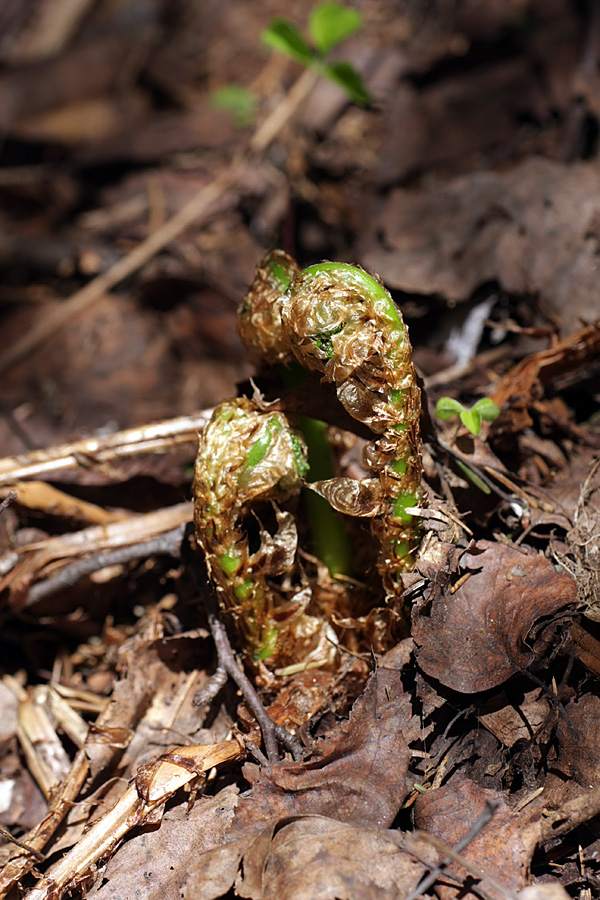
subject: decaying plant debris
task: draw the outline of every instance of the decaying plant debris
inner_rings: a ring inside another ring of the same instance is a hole
[[[600,556],[598,388],[600,325],[597,289],[600,17],[596,3],[429,4],[357,2],[365,22],[343,51],[361,72],[375,100],[370,109],[358,109],[333,85],[261,48],[259,35],[272,16],[292,16],[280,2],[114,4],[37,0],[25,14],[16,3],[0,10],[0,258],[2,311],[0,453],[0,585],[2,604],[0,707],[0,897],[48,898],[361,898],[531,900],[600,897]],[[470,405],[485,395],[501,409],[477,434],[432,414],[443,394]],[[251,87],[256,118],[241,128],[210,104],[213,88],[232,82]]]

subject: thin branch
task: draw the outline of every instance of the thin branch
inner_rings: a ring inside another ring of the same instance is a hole
[[[13,836],[10,832],[1,825],[0,826],[0,835],[23,850],[32,855],[33,855],[38,862],[45,862],[45,856],[37,850],[26,843]]]
[[[302,745],[285,729],[273,722],[250,681],[237,662],[223,624],[219,617],[216,604],[208,588],[204,588],[203,597],[209,625],[215,644],[219,666],[225,670],[238,687],[261,730],[268,759],[271,764],[279,761],[278,740],[290,751],[296,760],[303,755]]]
[[[0,514],[9,507],[11,503],[17,499],[17,491],[11,490],[7,495],[0,503]]]
[[[156,555],[179,556],[186,525],[182,524],[176,528],[145,541],[107,551],[103,551],[81,559],[67,566],[56,575],[33,585],[29,590],[25,605],[30,606],[47,597],[61,590],[71,587],[87,575],[109,566],[123,564]]]
[[[215,671],[201,690],[196,693],[193,699],[193,706],[200,707],[210,704],[225,685],[228,678],[227,672],[223,666],[218,665]]]
[[[445,854],[442,859],[419,884],[406,900],[415,900],[431,888],[442,873],[448,862],[452,860],[451,852],[457,854],[466,848],[491,820],[499,804],[486,801],[485,806],[481,814],[465,835],[451,848],[443,844],[440,849]],[[430,843],[434,843],[429,833],[418,832],[419,836]],[[513,900],[513,894],[510,899]]]
[[[508,900],[517,900],[517,894],[508,888],[480,867],[473,864],[463,856],[455,849],[450,847],[433,835],[426,832],[418,831],[414,833],[421,839],[429,843],[444,854],[444,863],[451,861],[459,864],[468,871],[470,875],[482,882],[488,883],[495,891],[503,896]],[[476,889],[482,892],[480,888]]]

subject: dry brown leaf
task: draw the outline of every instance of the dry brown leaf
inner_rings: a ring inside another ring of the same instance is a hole
[[[371,677],[363,694],[353,707],[350,717],[316,743],[311,755],[302,762],[281,764],[264,769],[251,794],[240,801],[234,822],[233,837],[263,826],[265,822],[291,815],[318,814],[371,827],[389,827],[409,790],[408,767],[411,757],[409,743],[422,735],[421,721],[413,714],[410,697],[403,688],[404,673],[412,654],[413,643],[409,638],[387,654]]]
[[[143,830],[122,846],[103,871],[103,878],[87,895],[100,900],[120,900],[124,897],[135,897],[140,900],[180,900],[183,886],[187,885],[190,890],[195,890],[195,865],[200,855],[225,843],[237,800],[237,788],[229,785],[212,797],[198,798],[190,810],[183,804],[166,811],[159,829],[150,828]]]
[[[181,896],[187,900],[213,900],[224,895],[234,884],[237,895],[258,900],[275,897],[297,900],[327,899],[357,900],[405,896],[415,887],[425,870],[422,859],[433,861],[435,855],[429,847],[410,834],[389,830],[380,830],[342,823],[320,815],[285,819],[203,854],[192,862],[187,882],[182,889]]]
[[[461,854],[470,862],[475,864],[511,891],[515,891],[525,887],[528,879],[528,867],[532,848],[525,845],[519,833],[519,820],[517,815],[508,805],[503,794],[483,788],[459,774],[442,787],[419,796],[415,804],[415,818],[417,827],[436,836],[450,847],[463,838],[482,813],[487,800],[498,804],[495,814],[489,823]],[[438,886],[438,893],[446,900],[457,896],[457,889],[446,882],[446,887]],[[483,886],[487,896],[496,900],[506,900],[506,894],[501,894],[487,882]],[[463,880],[470,874],[453,862],[447,869]]]
[[[246,859],[253,859],[257,856],[264,858],[274,829],[270,827],[264,831],[250,832],[243,836],[199,855],[190,861],[189,875],[181,890],[182,900],[215,900],[226,895],[236,881],[242,861]]]
[[[532,735],[544,722],[550,711],[550,703],[548,698],[537,688],[524,694],[522,701],[518,703],[511,701],[505,691],[497,693],[478,709],[477,717],[487,730],[492,734],[506,747],[513,747],[517,741],[530,739]]]
[[[513,432],[520,431],[532,424],[528,409],[542,395],[542,386],[551,383],[559,375],[573,371],[587,363],[597,363],[600,350],[600,324],[596,323],[583,328],[546,350],[531,354],[506,373],[496,387],[491,397],[498,407],[509,406],[491,428],[491,433]]]
[[[240,883],[239,894],[256,898],[280,897],[289,900],[374,900],[407,896],[416,885],[426,869],[404,848],[418,845],[419,856],[428,854],[422,843],[410,835],[404,835],[398,831],[369,829],[322,817],[313,816],[282,824],[273,837],[266,859],[259,861],[261,876],[260,890],[247,894],[245,879]]]
[[[600,698],[594,694],[587,693],[567,705],[565,711],[566,715],[560,717],[558,724],[557,733],[560,747],[557,768],[584,788],[592,788],[600,782]]]
[[[543,557],[527,555],[507,545],[482,541],[462,559],[468,561],[469,578],[453,593],[441,588],[430,598],[422,601],[413,608],[413,635],[417,648],[417,661],[424,671],[451,689],[468,693],[483,691],[501,684],[517,671],[534,663],[547,648],[553,630],[559,627],[558,611],[575,602],[577,587],[575,580]],[[531,633],[537,621],[546,617],[553,618],[547,627],[541,626],[535,634]]]
[[[562,323],[566,334],[578,327],[580,319],[591,321],[597,319],[597,260],[600,214],[600,173],[595,162],[565,165],[548,159],[528,157],[506,172],[476,171],[452,181],[441,189],[437,183],[428,190],[394,190],[381,216],[374,220],[375,231],[364,238],[361,262],[368,270],[378,272],[388,286],[419,294],[441,294],[452,304],[468,299],[479,285],[493,280],[510,292],[541,295]]]

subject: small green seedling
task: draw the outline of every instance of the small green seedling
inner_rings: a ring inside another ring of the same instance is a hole
[[[258,102],[258,97],[254,92],[240,84],[231,83],[222,86],[211,93],[210,101],[213,106],[230,114],[237,128],[244,128],[254,123]]]
[[[500,410],[489,397],[484,397],[468,408],[455,399],[448,397],[442,397],[437,401],[435,413],[436,417],[444,421],[459,415],[462,424],[475,436],[479,435],[481,428],[482,420],[493,421],[500,415]]]
[[[262,34],[262,39],[267,45],[309,68],[314,69],[341,87],[353,102],[361,106],[369,106],[371,99],[361,76],[351,63],[343,60],[327,62],[330,52],[344,40],[359,30],[362,24],[362,16],[359,11],[337,2],[323,2],[314,7],[309,16],[308,25],[312,46],[304,38],[296,26],[285,18],[275,18]]]

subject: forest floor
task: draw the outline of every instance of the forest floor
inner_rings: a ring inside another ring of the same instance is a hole
[[[0,8],[0,374],[0,592],[0,898],[81,896],[211,900],[215,898],[484,898],[600,898],[600,297],[600,4],[595,0],[464,0],[460,3],[356,0],[363,26],[333,53],[358,69],[373,99],[365,108],[352,104],[342,89],[265,46],[260,35],[275,16],[287,16],[303,31],[313,4],[278,0],[179,1],[9,0]],[[366,429],[338,416],[335,397],[318,384],[290,391],[246,353],[236,327],[237,311],[264,253],[279,246],[304,266],[326,259],[358,264],[387,286],[407,325],[422,396],[421,546],[391,605],[382,588],[368,518],[348,523],[354,543],[352,577],[336,579],[316,559],[302,507],[295,505],[303,578],[326,597],[331,652],[296,666],[251,662],[229,617],[231,654],[193,536],[193,467],[199,439],[217,403],[242,395],[329,421],[339,475],[361,478]],[[442,396],[470,405],[486,396],[500,408],[499,418],[472,427],[434,415]],[[236,116],[216,104],[225,85],[238,88]]]

